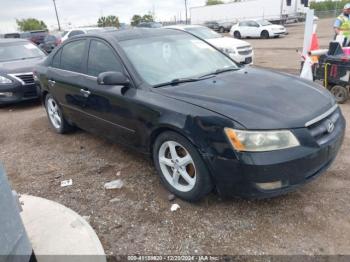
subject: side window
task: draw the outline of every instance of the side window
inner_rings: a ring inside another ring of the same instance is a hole
[[[84,31],[80,30],[74,30],[70,32],[68,36],[68,38],[72,37],[76,35],[79,35],[84,34]]]
[[[251,27],[259,27],[259,24],[254,21],[251,21],[250,24]]]
[[[85,48],[85,45],[86,41],[84,40],[78,40],[80,41],[76,41],[66,44],[62,49],[60,68],[66,70],[78,72],[82,72],[82,65]]]
[[[247,22],[242,22],[238,25],[242,27],[243,27],[247,26]]]
[[[87,74],[93,76],[98,76],[101,72],[114,71],[121,72],[123,71],[123,67],[121,63],[114,53],[112,49],[106,44],[102,42],[94,40],[91,40],[89,52],[87,71]]]
[[[61,48],[54,56],[52,62],[52,67],[58,68],[60,67],[60,63],[62,50]]]

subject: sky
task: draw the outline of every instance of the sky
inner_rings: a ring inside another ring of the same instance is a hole
[[[64,28],[93,25],[96,24],[98,17],[103,16],[114,15],[119,17],[120,22],[130,23],[131,17],[135,14],[146,14],[154,11],[156,19],[162,21],[167,21],[174,20],[174,17],[185,19],[185,13],[184,0],[56,0],[57,7],[61,25]],[[1,0],[0,19],[0,33],[5,33],[17,31],[16,19],[31,18],[35,18],[44,21],[50,30],[57,28],[57,23],[54,10],[53,0]],[[205,0],[188,0],[188,7],[201,6],[205,4]]]

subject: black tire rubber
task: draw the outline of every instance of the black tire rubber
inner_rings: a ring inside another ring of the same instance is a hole
[[[172,193],[182,199],[189,202],[196,202],[200,200],[207,195],[213,190],[213,184],[208,170],[198,151],[193,145],[193,144],[184,137],[175,132],[169,131],[161,133],[157,138],[153,146],[153,159],[155,167],[159,175],[164,186]],[[164,176],[159,164],[158,155],[159,150],[162,144],[167,141],[174,141],[180,144],[188,151],[192,158],[194,162],[196,169],[196,183],[194,187],[191,191],[187,192],[183,192],[179,191],[170,185]]]
[[[241,39],[241,35],[239,31],[235,31],[233,35],[235,37],[233,38],[240,39]]]
[[[337,103],[342,104],[346,102],[348,100],[349,96],[349,91],[346,87],[338,85],[334,85],[330,90],[330,91],[333,95],[334,96]]]
[[[269,39],[270,37],[269,32],[265,30],[261,32],[261,38],[264,39]]]
[[[45,97],[45,107],[50,125],[55,132],[59,134],[64,134],[70,132],[74,129],[74,127],[68,123],[66,119],[64,118],[61,107],[54,97],[50,94],[47,94]],[[58,106],[58,108],[59,108],[62,120],[62,124],[61,124],[60,128],[56,128],[52,123],[50,118],[49,115],[47,107],[47,102],[49,98],[52,98]]]

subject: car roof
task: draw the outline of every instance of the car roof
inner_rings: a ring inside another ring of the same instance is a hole
[[[5,44],[22,43],[20,42],[25,43],[32,43],[26,39],[14,38],[3,38],[5,39],[0,39],[0,45]]]
[[[112,38],[118,42],[122,41],[146,38],[161,36],[180,35],[186,33],[184,32],[179,30],[175,30],[164,28],[137,28],[133,29],[129,29],[117,31],[103,32],[96,33],[83,35],[74,36],[74,39],[87,37],[90,36],[103,37]]]

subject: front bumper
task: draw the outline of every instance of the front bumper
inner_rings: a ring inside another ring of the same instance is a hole
[[[285,150],[256,153],[241,153],[237,159],[232,159],[220,157],[207,158],[209,168],[213,176],[218,193],[225,197],[239,196],[245,198],[253,198],[257,199],[274,197],[292,191],[323,174],[332,163],[336,157],[344,138],[345,128],[345,121],[343,116],[335,132],[337,132],[333,139],[324,145],[316,147],[303,145],[298,147]],[[264,183],[271,183],[280,181],[282,185],[280,188],[271,190],[264,190],[257,185]]]
[[[243,64],[253,64],[253,58],[254,54],[253,52],[247,55],[234,54],[230,54],[230,56],[236,63]]]
[[[37,99],[39,97],[38,92],[37,84],[23,85],[20,83],[11,83],[13,84],[5,85],[0,85],[0,106],[1,105],[14,103],[22,101],[31,100]],[[9,93],[13,94],[11,96],[7,96],[1,95],[1,93]]]
[[[272,35],[273,37],[276,36],[280,36],[287,35],[287,31],[285,30],[281,30],[283,31],[272,31]]]

